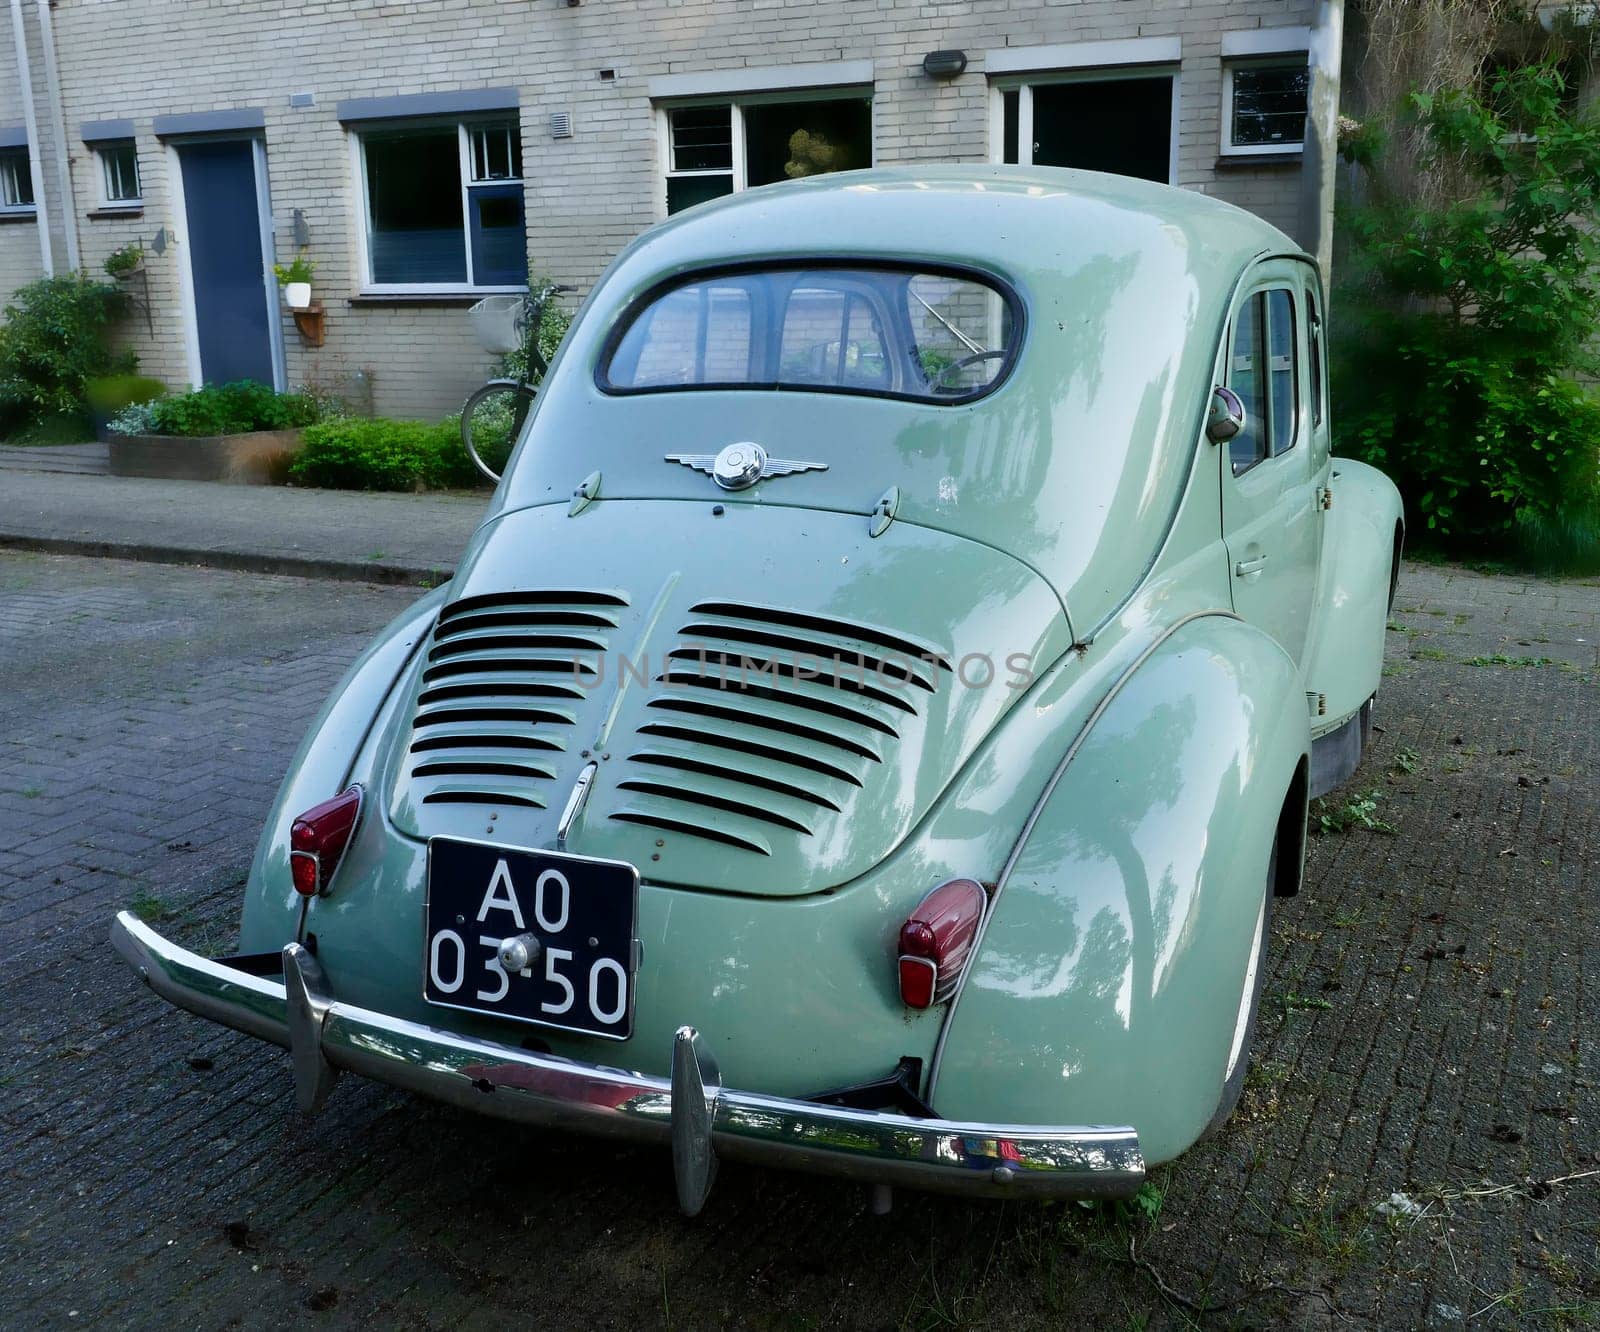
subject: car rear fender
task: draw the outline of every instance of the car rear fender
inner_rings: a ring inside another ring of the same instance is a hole
[[[1379,471],[1358,461],[1336,458],[1330,485],[1333,506],[1328,510],[1318,600],[1321,613],[1308,660],[1307,689],[1322,696],[1322,711],[1314,718],[1313,733],[1325,734],[1347,721],[1380,688],[1384,640],[1404,521],[1401,497],[1392,482]]]
[[[1303,819],[1303,768],[1310,742],[1302,685],[1292,660],[1267,635],[1221,611],[1183,620],[1125,675],[1073,741],[1006,866],[963,988],[946,1022],[930,1095],[939,1114],[1033,1122],[1133,1123],[1150,1162],[1170,1159],[1196,1140],[1217,1108],[1240,1007],[1274,837],[1288,798]]]
[[[377,717],[406,666],[426,636],[447,594],[447,583],[427,593],[380,632],[347,671],[311,723],[291,763],[264,824],[249,873],[244,901],[240,947],[242,952],[275,950],[298,936],[304,899],[293,889],[288,860],[290,826],[299,813],[336,794],[351,780],[354,766]]]

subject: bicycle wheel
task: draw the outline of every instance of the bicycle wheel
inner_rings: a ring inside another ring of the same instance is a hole
[[[463,406],[461,418],[461,436],[468,455],[479,471],[492,481],[498,483],[535,399],[536,389],[515,380],[491,380],[473,393]]]

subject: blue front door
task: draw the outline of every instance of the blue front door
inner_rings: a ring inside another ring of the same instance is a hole
[[[268,306],[253,144],[247,140],[189,143],[178,147],[182,173],[201,374],[204,383],[220,383],[246,379],[273,385],[272,329]]]

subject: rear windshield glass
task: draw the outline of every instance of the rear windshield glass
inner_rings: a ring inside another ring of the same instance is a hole
[[[786,389],[867,394],[941,403],[963,402],[986,392],[1002,378],[1013,358],[1017,331],[1011,300],[998,288],[969,275],[861,266],[791,267],[692,278],[657,294],[637,310],[613,346],[601,372],[601,386],[617,393],[713,388]]]

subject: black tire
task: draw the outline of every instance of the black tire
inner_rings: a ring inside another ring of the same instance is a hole
[[[1277,867],[1279,841],[1274,835],[1263,892],[1264,902],[1261,935],[1256,952],[1252,990],[1243,1038],[1233,1069],[1226,1075],[1217,1109],[1200,1137],[1202,1141],[1217,1132],[1232,1114],[1242,1093],[1249,1065],[1252,1045],[1258,1019],[1260,999],[1263,991]]]
[[[475,467],[491,481],[498,482],[501,477],[535,400],[536,389],[514,380],[492,380],[476,390],[463,404],[460,429],[463,444]]]

